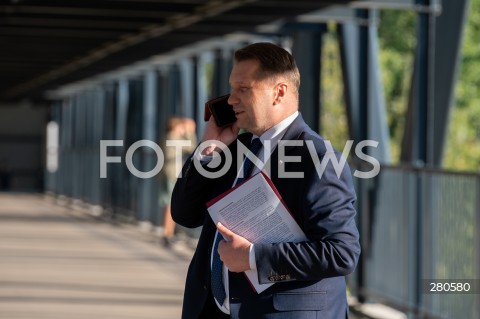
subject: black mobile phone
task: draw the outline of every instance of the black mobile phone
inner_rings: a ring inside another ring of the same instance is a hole
[[[231,94],[227,94],[210,100],[205,103],[205,109],[204,120],[207,122],[212,114],[218,127],[222,127],[230,125],[237,120],[236,119],[235,113],[233,110],[233,106],[228,104],[228,99]]]

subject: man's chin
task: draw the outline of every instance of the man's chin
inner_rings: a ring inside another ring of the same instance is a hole
[[[237,119],[235,123],[236,126],[241,129],[246,129],[246,125],[245,121],[241,118],[236,117],[238,118]]]

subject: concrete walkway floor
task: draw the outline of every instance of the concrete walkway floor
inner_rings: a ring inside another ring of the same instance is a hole
[[[107,222],[93,216],[90,211],[76,209],[63,205],[57,199],[39,194],[22,194],[0,193],[0,319],[175,319],[180,318],[185,278],[189,262],[193,253],[192,242],[188,245],[183,242],[174,243],[170,250],[159,245],[159,238],[152,232],[145,232],[144,227],[123,223]],[[393,315],[381,305],[371,304],[365,309],[351,299],[351,318],[399,319],[407,317]]]
[[[99,221],[85,213],[57,205],[52,199],[41,195],[0,193],[0,319],[32,318],[65,319],[107,319],[180,318],[184,282],[191,251],[167,250],[154,242],[154,237],[143,234],[133,225],[116,225]]]

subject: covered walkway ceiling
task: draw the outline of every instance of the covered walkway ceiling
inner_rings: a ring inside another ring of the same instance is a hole
[[[333,1],[313,0],[235,0],[231,1],[211,0],[61,0],[2,0],[0,6],[0,101],[28,98],[33,99],[40,99],[44,91],[118,68],[122,66],[202,40],[238,31],[254,31],[257,26],[281,19],[288,19],[297,15],[321,9],[334,4],[346,4],[355,0],[340,0]]]

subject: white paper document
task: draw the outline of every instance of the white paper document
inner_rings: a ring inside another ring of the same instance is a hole
[[[306,236],[296,222],[283,202],[280,195],[270,179],[262,172],[260,172],[249,179],[217,197],[207,203],[208,210],[211,217],[215,224],[220,222],[233,232],[245,238],[253,243],[265,243],[298,242],[306,240]],[[257,293],[259,293],[270,287],[274,283],[263,284],[259,284],[257,272],[253,270],[244,272]]]

